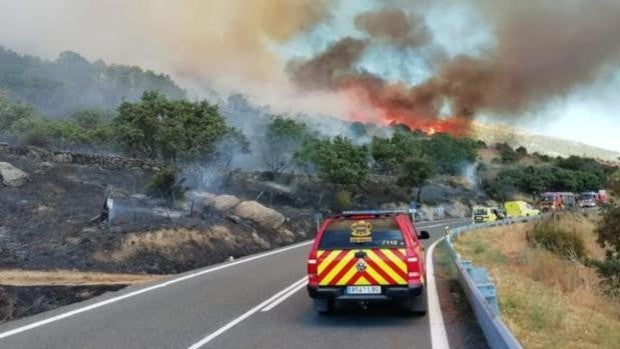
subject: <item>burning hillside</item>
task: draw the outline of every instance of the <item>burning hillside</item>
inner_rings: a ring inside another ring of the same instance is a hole
[[[277,111],[333,115],[349,120],[371,121],[381,125],[397,122],[431,133],[440,131],[460,135],[471,129],[471,121],[481,114],[493,118],[517,118],[559,98],[567,97],[575,88],[592,85],[594,81],[617,67],[620,59],[620,41],[616,40],[617,24],[620,20],[620,6],[617,1],[603,0],[595,6],[584,0],[573,0],[558,6],[557,2],[473,1],[388,0],[384,1],[244,0],[185,1],[173,4],[163,0],[128,2],[85,3],[74,0],[70,10],[42,20],[32,20],[27,17],[32,12],[28,4],[13,4],[13,12],[21,15],[3,21],[11,30],[0,30],[11,34],[7,42],[48,54],[69,48],[82,52],[88,56],[135,64],[170,72],[181,81],[223,92],[244,91],[259,104],[269,104]],[[20,30],[20,25],[36,23],[37,29]],[[108,18],[116,24],[110,28]],[[103,41],[114,45],[99,45]]]
[[[296,85],[303,89],[325,89],[335,91],[347,90],[355,99],[363,101],[360,105],[373,107],[380,121],[397,122],[431,133],[438,131],[459,135],[466,134],[474,117],[482,111],[494,115],[518,115],[552,98],[566,94],[577,85],[591,83],[605,63],[617,63],[620,56],[620,45],[612,44],[615,33],[614,24],[620,17],[620,6],[606,1],[596,16],[582,16],[582,6],[588,5],[577,2],[574,7],[559,7],[545,4],[523,6],[507,2],[489,2],[478,9],[492,21],[496,46],[474,55],[462,54],[451,56],[430,39],[431,35],[424,16],[424,7],[418,4],[392,9],[390,4],[384,8],[359,14],[355,19],[356,27],[364,34],[361,38],[347,37],[340,39],[312,58],[289,63],[289,74]],[[406,83],[406,67],[389,67],[395,56],[403,66],[416,63],[406,61],[413,52],[419,54],[428,71],[428,77],[416,83]],[[386,78],[382,72],[370,72],[362,65],[369,55],[376,56],[386,63],[371,62],[388,71],[396,69],[395,79]],[[363,111],[353,110],[350,116],[356,120]],[[379,56],[376,51],[385,51]]]

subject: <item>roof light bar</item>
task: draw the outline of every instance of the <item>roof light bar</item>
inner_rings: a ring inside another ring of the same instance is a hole
[[[353,216],[360,215],[358,216],[369,215],[377,216],[384,215],[408,214],[413,214],[417,210],[413,209],[403,209],[399,210],[374,210],[352,211],[343,211],[341,215],[344,216]]]

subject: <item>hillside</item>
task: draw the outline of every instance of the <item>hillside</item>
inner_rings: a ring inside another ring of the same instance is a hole
[[[67,51],[60,54],[55,61],[47,61],[36,57],[19,54],[0,46],[0,91],[6,91],[13,98],[35,106],[41,114],[54,117],[63,116],[84,108],[115,109],[122,101],[133,101],[139,99],[145,90],[157,90],[172,98],[183,98],[185,93],[169,76],[142,69],[138,67],[113,64],[109,65],[101,61],[90,62],[76,53]]]
[[[474,123],[473,135],[489,144],[502,143],[506,142],[513,147],[524,146],[532,153],[535,152],[552,156],[558,156],[567,157],[571,155],[575,155],[600,159],[606,161],[612,161],[616,162],[620,157],[620,152],[605,149],[584,144],[577,141],[572,141],[546,136],[531,134],[518,129],[500,125],[490,124]]]

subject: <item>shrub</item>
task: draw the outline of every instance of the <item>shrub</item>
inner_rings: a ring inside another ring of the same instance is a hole
[[[603,282],[602,282],[605,292],[609,295],[613,297],[620,297],[620,259],[616,258],[608,258],[603,261],[595,261],[592,263],[597,269],[599,275],[603,278]]]
[[[51,142],[47,134],[40,129],[34,129],[27,132],[21,136],[20,140],[23,145],[30,146],[43,147],[48,147]]]
[[[602,214],[602,218],[597,227],[596,231],[598,236],[597,241],[601,247],[606,248],[606,259],[603,261],[597,261],[593,263],[597,267],[599,274],[604,279],[603,283],[608,293],[615,296],[620,296],[620,207],[616,206],[612,206],[604,210]],[[613,193],[618,193],[618,182],[615,178],[612,182]]]
[[[348,191],[344,190],[340,190],[335,194],[334,209],[339,212],[349,209],[351,205],[352,201],[352,193]]]
[[[496,145],[496,149],[500,152],[502,162],[506,163],[510,163],[515,162],[519,160],[521,156],[521,154],[517,152],[511,147],[506,143],[499,143]]]
[[[186,189],[182,184],[182,181],[178,181],[177,178],[176,171],[169,167],[165,167],[154,174],[150,182],[147,186],[147,194],[152,197],[163,199],[171,203],[177,200],[183,199]]]
[[[586,250],[584,242],[580,236],[573,232],[570,232],[557,226],[555,221],[551,220],[547,220],[536,224],[531,232],[528,232],[527,237],[528,242],[534,247],[546,249],[559,256],[570,259],[581,259],[586,255]]]

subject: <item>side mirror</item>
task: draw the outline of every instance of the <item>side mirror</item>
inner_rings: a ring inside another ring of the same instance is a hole
[[[426,239],[430,239],[430,235],[428,231],[420,231],[419,238],[424,240]]]

